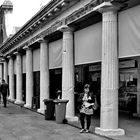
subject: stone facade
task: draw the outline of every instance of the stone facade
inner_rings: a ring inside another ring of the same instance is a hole
[[[101,89],[101,116],[100,127],[95,129],[95,132],[102,135],[124,135],[124,130],[119,128],[118,127],[118,69],[119,71],[118,62],[118,40],[117,13],[121,10],[131,7],[132,2],[131,0],[126,3],[122,0],[107,1],[97,0],[73,0],[75,1],[67,0],[54,0],[47,5],[43,8],[31,19],[14,35],[10,38],[1,46],[0,50],[2,54],[3,58],[5,58],[4,65],[0,67],[0,75],[2,78],[2,68],[4,69],[3,78],[8,82],[7,78],[9,74],[9,81],[10,93],[9,100],[13,101],[17,104],[21,104],[28,108],[33,108],[33,92],[34,88],[33,81],[34,77],[33,64],[33,50],[36,50],[36,48],[40,48],[40,56],[39,60],[40,64],[40,93],[39,97],[35,99],[39,106],[37,109],[37,112],[44,113],[45,107],[43,101],[45,99],[50,99],[50,88],[49,49],[49,42],[53,42],[53,41],[58,39],[62,39],[62,99],[69,100],[66,110],[66,116],[68,121],[79,120],[75,115],[74,94],[74,76],[75,78],[74,69],[74,32],[81,29],[98,22],[102,21],[102,65],[101,72],[102,70]],[[23,91],[22,66],[23,68],[22,59],[22,55],[26,55],[26,95],[25,104],[23,101]],[[14,68],[15,70],[14,62],[16,56],[16,86],[14,80]],[[16,98],[15,95],[15,91],[14,87],[16,87]],[[136,5],[140,3],[137,1]]]

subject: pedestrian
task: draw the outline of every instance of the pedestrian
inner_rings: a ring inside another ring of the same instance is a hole
[[[0,90],[2,94],[4,107],[6,107],[7,103],[7,96],[9,96],[9,85],[4,81],[6,80],[2,79],[2,83],[0,87]]]
[[[56,98],[58,99],[62,99],[62,91],[59,89],[57,89],[56,92]]]
[[[93,114],[93,110],[94,112],[93,108],[94,102],[95,102],[94,97],[92,93],[90,93],[90,86],[89,84],[85,84],[84,88],[84,92],[80,94],[79,98],[78,99],[79,104],[80,102],[79,106],[80,104],[79,108],[80,114],[80,121],[82,129],[81,128],[80,133],[86,132],[87,134],[89,131],[89,130],[91,122],[91,117]],[[86,130],[85,128],[85,117],[87,122],[86,125],[87,123]]]
[[[2,94],[0,89],[0,104],[2,104]],[[1,84],[2,84],[0,81],[0,86],[1,88]]]

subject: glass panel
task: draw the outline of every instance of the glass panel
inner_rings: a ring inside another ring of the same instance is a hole
[[[136,112],[137,102],[137,80],[138,82],[137,75],[137,71],[135,70],[131,70],[133,71],[129,70],[129,72],[127,69],[126,71],[120,72],[119,76],[120,80],[119,85],[119,109],[122,110],[129,111],[130,113],[134,112],[132,113]]]

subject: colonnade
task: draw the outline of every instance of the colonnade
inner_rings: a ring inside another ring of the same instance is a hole
[[[118,47],[117,40],[117,15],[118,5],[114,5],[109,2],[105,2],[102,6],[100,6],[98,10],[102,13],[102,64],[101,95],[101,114],[100,127],[95,128],[95,132],[102,135],[124,135],[124,130],[118,128],[118,52],[117,45]],[[75,118],[74,109],[74,56],[73,49],[74,51],[73,40],[73,29],[65,25],[58,29],[63,32],[63,40],[62,63],[62,99],[68,99],[69,101],[67,105],[66,117],[70,119]],[[40,98],[40,107],[37,111],[43,113],[44,111],[44,104],[43,99],[49,98],[49,70],[48,42],[45,40],[40,40]],[[9,73],[10,97],[11,100],[15,100],[15,103],[23,103],[22,98],[22,87],[21,58],[21,54],[17,52],[16,55],[16,63],[17,71],[16,69],[17,79],[16,85],[17,97],[18,98],[14,99],[13,92],[13,61],[11,56],[9,60],[10,65],[9,69]],[[26,52],[26,102],[25,107],[31,107],[31,99],[33,95],[33,83],[32,54],[32,50],[27,46],[26,48],[25,46]],[[4,66],[4,75],[5,81],[7,76],[7,64],[5,61]]]

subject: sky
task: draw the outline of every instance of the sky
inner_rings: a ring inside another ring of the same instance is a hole
[[[40,10],[41,6],[46,4],[50,1],[52,0],[11,0],[11,1],[13,4],[13,12],[6,17],[8,17],[7,19],[7,23],[6,23],[8,27],[9,28],[7,30],[8,34],[12,34],[11,33],[13,30],[13,26],[21,27],[33,16]],[[5,0],[0,0],[0,6],[4,1]]]

